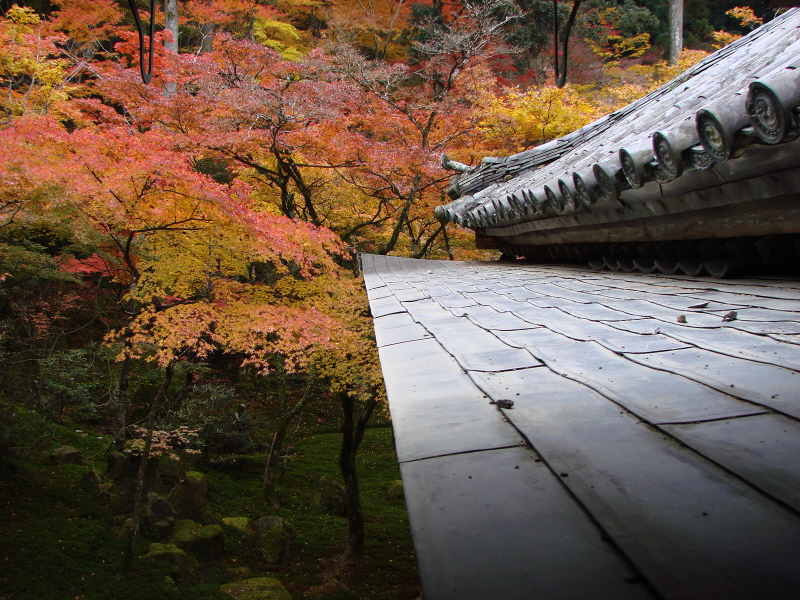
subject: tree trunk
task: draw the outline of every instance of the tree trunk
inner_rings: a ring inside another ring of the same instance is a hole
[[[177,54],[179,46],[179,33],[178,4],[178,0],[164,0],[165,25],[165,29],[172,33],[172,41],[164,41],[165,48]],[[177,89],[177,83],[173,80],[166,80],[164,87],[164,95],[168,97],[175,93]],[[169,74],[174,78],[175,74],[174,69],[169,69],[173,72]]]
[[[309,378],[308,383],[301,398],[288,413],[285,417],[280,420],[277,426],[266,462],[263,483],[263,498],[264,504],[277,504],[274,494],[275,472],[275,468],[280,457],[288,428],[291,422],[303,409],[312,398],[312,394],[316,380],[316,372],[312,369]]]
[[[669,50],[669,64],[674,66],[678,62],[681,50],[683,49],[683,0],[669,0],[669,39],[670,43]]]
[[[151,449],[154,423],[156,413],[162,401],[164,401],[174,373],[173,367],[171,364],[166,367],[164,381],[152,403],[148,415],[147,434],[144,447],[142,451],[138,468],[134,496],[134,506],[129,530],[123,556],[123,574],[129,574],[132,564],[134,547],[138,537],[140,525],[143,500],[144,480]]]
[[[340,470],[344,479],[346,496],[346,515],[348,522],[348,541],[346,553],[346,557],[349,561],[358,562],[362,557],[365,534],[363,514],[360,501],[360,495],[356,464],[357,453],[363,438],[368,421],[377,403],[377,394],[365,404],[364,409],[357,421],[355,416],[354,401],[345,391],[339,394],[343,412],[342,432],[343,436],[339,459]]]
[[[264,475],[263,486],[263,501],[265,505],[276,505],[274,494],[275,471],[289,424],[289,420],[284,419],[279,422],[275,432],[267,459]]]
[[[447,231],[446,224],[443,230],[443,235],[445,246],[448,256],[451,261],[455,260],[452,252]]]
[[[124,336],[124,350],[125,356],[122,362],[119,383],[116,392],[115,404],[114,427],[115,434],[114,445],[117,450],[121,452],[124,447],[126,438],[126,420],[128,393],[130,376],[131,360],[130,354],[132,346],[130,329],[127,327]]]
[[[200,53],[207,53],[213,51],[215,28],[216,28],[214,24],[205,24],[200,27],[201,35]]]
[[[165,29],[171,31],[173,40],[171,42],[165,41],[164,44],[165,48],[174,52],[177,54],[179,46],[179,35],[178,2],[177,0],[164,0],[165,25]]]
[[[403,227],[405,226],[407,216],[414,199],[414,195],[411,195],[409,199],[406,200],[397,222],[394,227],[391,237],[383,247],[379,249],[378,254],[385,255],[392,251],[396,245]],[[414,189],[413,194],[417,193]]]

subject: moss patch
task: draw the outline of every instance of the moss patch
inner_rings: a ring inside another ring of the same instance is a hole
[[[0,595],[17,600],[76,598],[83,600],[176,600],[231,600],[220,588],[226,584],[276,573],[294,600],[411,600],[420,594],[408,523],[402,498],[388,503],[386,493],[390,482],[399,479],[399,470],[392,456],[391,429],[368,429],[358,463],[366,524],[365,562],[357,567],[345,566],[338,560],[345,548],[348,526],[343,518],[318,514],[310,509],[309,502],[320,476],[327,475],[339,480],[337,464],[340,436],[338,432],[312,435],[293,444],[286,468],[278,481],[279,510],[265,509],[261,499],[261,484],[264,468],[264,455],[239,456],[234,463],[203,467],[208,485],[208,509],[211,517],[225,533],[225,553],[220,561],[202,570],[200,580],[177,589],[177,577],[169,561],[145,559],[152,546],[147,540],[136,544],[132,574],[127,579],[120,576],[124,540],[114,535],[129,515],[113,515],[101,490],[76,484],[92,468],[104,474],[109,438],[76,434],[67,428],[55,426],[52,447],[70,445],[83,453],[86,465],[57,465],[45,463],[47,452],[32,456],[17,456],[0,463],[0,555],[9,559],[0,561]],[[272,514],[282,517],[296,529],[299,548],[297,561],[275,568],[266,564],[256,547],[253,533],[240,531],[222,520],[230,515],[252,523]]]
[[[291,597],[286,589],[277,579],[265,577],[260,577],[223,585],[220,590],[234,600],[291,600]]]
[[[252,534],[253,530],[247,517],[226,517],[222,519],[223,524],[236,530],[244,534]]]

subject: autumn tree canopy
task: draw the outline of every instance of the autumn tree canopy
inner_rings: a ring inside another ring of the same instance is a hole
[[[483,257],[467,229],[435,220],[432,208],[446,202],[451,173],[442,168],[442,156],[473,166],[486,156],[511,154],[559,137],[637,98],[770,15],[723,0],[686,0],[686,49],[675,66],[666,64],[666,1],[647,0],[592,0],[585,3],[573,33],[568,86],[556,88],[553,75],[551,3],[528,0],[391,0],[322,2],[307,0],[170,0],[156,12],[152,82],[142,82],[140,40],[127,0],[2,2],[0,29],[0,351],[24,352],[30,368],[25,384],[35,398],[42,396],[39,381],[53,347],[72,351],[60,326],[71,312],[102,305],[78,330],[98,329],[117,383],[104,393],[120,447],[125,444],[132,378],[147,367],[160,374],[158,391],[144,403],[150,441],[178,370],[186,377],[176,405],[192,394],[196,372],[227,368],[260,377],[277,372],[324,382],[327,400],[342,409],[345,436],[339,463],[348,487],[351,558],[360,555],[363,540],[355,457],[369,417],[380,409],[381,385],[368,308],[356,278],[358,251],[446,259]],[[312,392],[307,384],[295,410],[277,411],[273,451]],[[146,2],[138,2],[140,15],[149,27]],[[570,5],[558,4],[562,27]],[[272,480],[267,468],[265,497]]]

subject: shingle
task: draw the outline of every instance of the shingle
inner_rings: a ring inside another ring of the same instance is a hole
[[[557,476],[528,449],[514,448],[401,463],[401,470],[422,583],[426,600],[528,600],[535,598],[554,600],[643,600],[654,598],[643,585],[631,584],[635,574],[603,538],[602,534],[570,497]]]
[[[374,312],[386,314],[374,320],[424,594],[433,600],[542,597],[551,600],[658,597],[668,600],[789,598],[800,584],[795,558],[800,552],[800,461],[800,385],[800,349],[790,321],[724,321],[712,309],[731,303],[729,296],[708,296],[706,309],[687,308],[705,295],[721,293],[719,283],[676,278],[587,273],[579,269],[490,263],[417,261],[390,257],[391,286],[399,294],[440,285],[435,297],[401,302],[370,285],[389,276],[363,262]],[[756,315],[783,320],[791,307],[778,281],[765,285],[749,282],[737,289]],[[644,584],[621,583],[631,568]],[[444,307],[450,299],[468,298],[467,306]],[[529,292],[514,301],[508,293],[523,288]],[[454,291],[459,283],[482,292]],[[511,408],[489,404],[501,400],[513,401]],[[766,298],[770,306],[759,306],[753,299]],[[753,295],[763,287],[770,295]],[[687,325],[675,320],[685,313]]]
[[[450,454],[516,446],[522,443],[520,436],[498,417],[497,411],[451,356],[433,338],[382,347],[379,352],[382,365],[387,365],[384,374],[395,436],[398,460],[402,462]]]

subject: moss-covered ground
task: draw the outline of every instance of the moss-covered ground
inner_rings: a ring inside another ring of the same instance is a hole
[[[391,500],[386,495],[392,481],[399,479],[399,471],[393,456],[390,428],[368,429],[360,454],[359,469],[367,535],[364,560],[356,566],[342,561],[347,529],[344,518],[315,513],[310,502],[318,477],[328,474],[338,479],[337,459],[340,436],[336,433],[316,433],[296,442],[279,483],[280,508],[267,508],[261,503],[260,486],[265,457],[249,454],[221,464],[200,464],[195,467],[207,476],[209,509],[215,523],[222,524],[222,518],[246,516],[252,520],[274,513],[284,518],[296,529],[300,550],[298,559],[289,565],[269,566],[262,561],[250,535],[224,524],[226,552],[222,563],[202,573],[202,582],[182,589],[170,582],[168,566],[137,559],[131,576],[120,576],[123,542],[118,533],[124,517],[112,515],[97,485],[80,483],[86,472],[94,468],[102,475],[109,439],[92,432],[75,433],[72,428],[57,427],[53,446],[70,445],[84,452],[86,465],[60,465],[48,463],[46,454],[8,458],[0,463],[0,600],[97,600],[226,599],[219,589],[225,583],[257,576],[271,576],[280,580],[296,600],[413,600],[421,595],[403,498]],[[145,555],[150,542],[139,542],[137,556]]]

